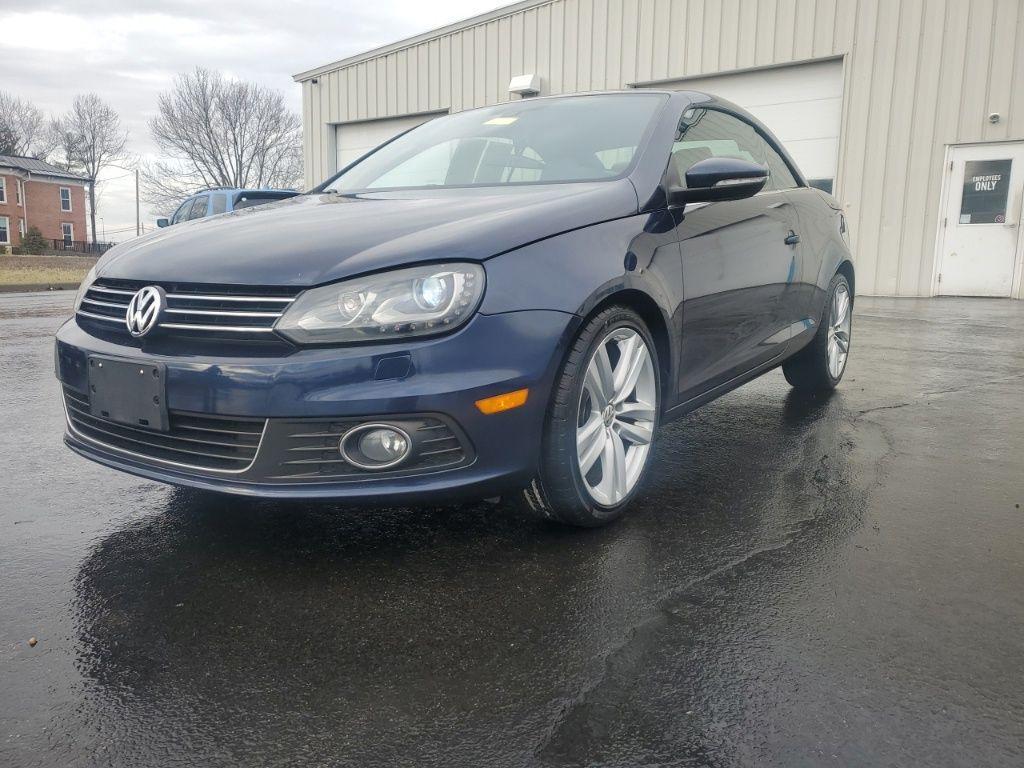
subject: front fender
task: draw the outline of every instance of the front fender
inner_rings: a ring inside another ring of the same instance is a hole
[[[623,291],[637,291],[647,296],[660,310],[667,327],[671,328],[678,315],[682,293],[682,261],[671,215],[665,211],[622,218],[575,230],[522,247],[485,261],[487,289],[480,311],[486,314],[534,309],[556,310],[585,316],[610,296]]]
[[[678,381],[677,369],[682,327],[682,259],[673,219],[668,211],[660,211],[610,221],[576,230],[519,248],[486,261],[487,289],[480,311],[485,314],[535,309],[556,310],[584,318],[605,302],[614,299],[630,305],[648,321],[660,349],[666,382]],[[672,404],[676,394],[672,386],[665,390],[665,403]]]

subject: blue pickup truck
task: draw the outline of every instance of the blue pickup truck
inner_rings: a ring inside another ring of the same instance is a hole
[[[157,220],[157,227],[165,227],[185,221],[197,219],[248,207],[260,205],[293,197],[300,194],[293,190],[269,189],[249,189],[219,188],[198,193],[186,199],[170,218],[161,218]]]

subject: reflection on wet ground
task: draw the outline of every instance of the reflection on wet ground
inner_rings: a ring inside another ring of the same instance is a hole
[[[90,464],[62,449],[48,334],[55,323],[51,304],[5,310],[0,297],[0,412],[11,429],[2,437],[6,490],[0,501],[0,674],[0,765],[328,764],[517,765],[1019,764],[1024,736],[1019,685],[1024,617],[1019,503],[1024,501],[1024,409],[1017,378],[1024,368],[1024,304],[861,300],[848,380],[831,398],[799,398],[776,372],[663,430],[656,467],[641,503],[622,523],[596,532],[567,530],[517,518],[499,503],[432,508],[355,509],[231,500],[127,478]]]

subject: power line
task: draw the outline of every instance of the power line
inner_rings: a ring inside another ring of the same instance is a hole
[[[118,176],[100,179],[96,182],[101,184],[104,183],[135,176],[134,172],[123,174]]]

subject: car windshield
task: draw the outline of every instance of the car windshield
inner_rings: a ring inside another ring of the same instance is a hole
[[[524,100],[435,119],[397,138],[334,179],[325,189],[345,193],[385,189],[432,188],[595,181],[619,177],[630,169],[652,119],[667,97],[656,93],[583,95],[558,99]]]
[[[233,207],[236,210],[257,206],[276,201],[287,199],[297,195],[293,192],[273,192],[251,191],[237,194]]]

